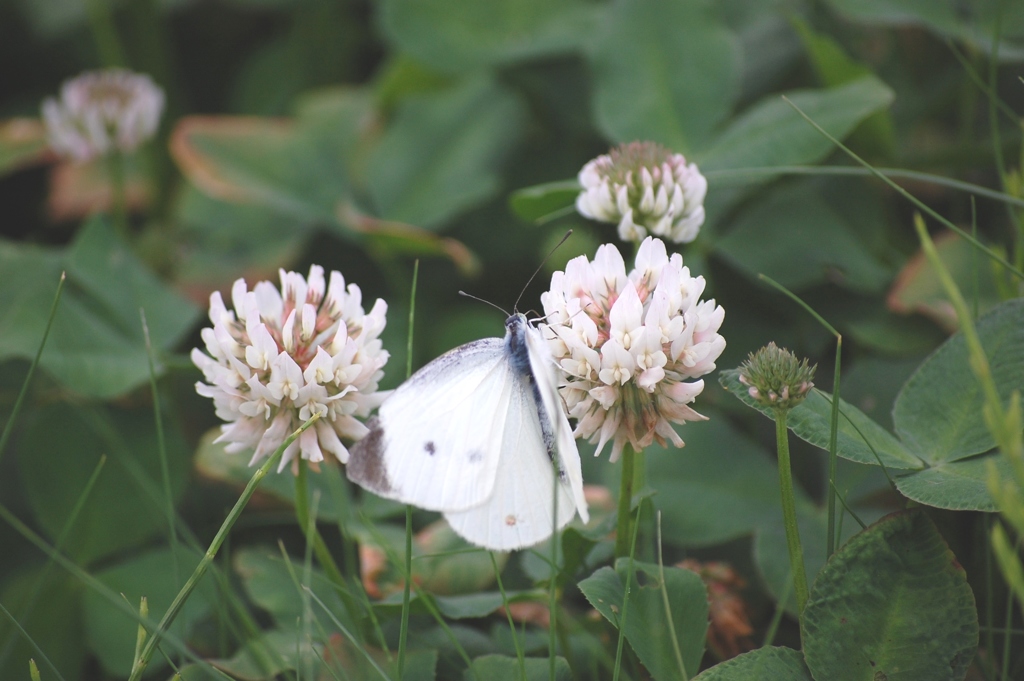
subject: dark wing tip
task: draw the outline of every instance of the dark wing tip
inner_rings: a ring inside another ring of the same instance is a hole
[[[371,431],[365,437],[350,448],[350,455],[346,468],[347,477],[352,481],[371,491],[381,494],[388,494],[392,489],[383,460],[384,452],[384,431],[378,417],[373,417],[366,424]]]

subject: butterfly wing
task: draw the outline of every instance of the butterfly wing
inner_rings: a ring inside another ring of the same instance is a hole
[[[439,357],[422,368],[403,384],[382,404],[376,417],[368,422],[370,434],[352,447],[346,471],[350,479],[382,496],[432,510],[451,512],[473,508],[487,501],[495,489],[501,450],[509,424],[507,417],[518,378],[510,368],[504,354],[504,342],[496,337],[465,344]]]
[[[532,327],[526,327],[526,343],[530,365],[544,409],[554,430],[559,469],[565,476],[563,484],[568,483],[574,508],[578,511],[584,523],[589,522],[589,515],[583,491],[583,483],[580,458],[573,433],[558,393],[554,359],[539,330]]]
[[[445,517],[454,530],[471,543],[495,550],[511,550],[535,544],[550,536],[555,525],[552,521],[553,494],[556,484],[554,468],[548,455],[537,414],[537,407],[530,384],[521,376],[515,375],[517,383],[506,413],[506,422],[497,471],[498,482],[489,498],[482,504],[464,511],[445,513]],[[557,484],[557,527],[561,528],[574,518],[577,508],[571,493],[564,484]]]

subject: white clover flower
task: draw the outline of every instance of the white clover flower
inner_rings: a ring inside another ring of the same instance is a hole
[[[114,68],[100,71],[86,72],[62,84],[60,99],[48,98],[43,102],[42,113],[47,129],[50,147],[57,153],[78,161],[85,161],[105,155],[112,151],[130,152],[155,134],[164,104],[164,92],[147,76],[122,69]]]
[[[700,301],[705,285],[704,277],[692,277],[679,254],[668,255],[665,243],[648,236],[639,247],[634,270],[627,274],[620,252],[611,244],[601,245],[592,263],[584,255],[569,261],[564,272],[553,273],[550,290],[541,296],[547,323],[540,326],[561,369],[561,393],[571,417],[578,421],[573,435],[597,444],[597,455],[612,441],[611,461],[616,461],[627,441],[638,451],[656,440],[664,446],[667,440],[680,448],[684,443],[671,424],[706,419],[688,406],[703,390],[703,380],[690,381],[713,371],[726,343],[718,331],[724,319],[724,309],[712,300]]]
[[[649,234],[670,239],[677,243],[688,243],[695,239],[705,218],[703,203],[708,183],[695,164],[687,164],[685,157],[653,142],[632,142],[618,147],[586,164],[577,176],[582,189],[576,200],[577,211],[589,219],[618,224],[618,233],[621,240],[639,242]]]
[[[207,382],[195,384],[198,394],[214,399],[217,415],[226,422],[216,442],[227,441],[226,452],[255,449],[250,465],[274,452],[289,434],[318,412],[322,417],[284,451],[279,471],[298,454],[312,463],[323,461],[325,450],[346,464],[349,454],[341,439],[359,440],[370,431],[355,417],[367,417],[388,395],[377,388],[389,355],[378,338],[386,323],[387,304],[378,298],[369,314],[363,312],[361,291],[354,283],[346,287],[341,273],[332,270],[326,292],[323,267],[311,266],[307,280],[299,273],[280,271],[281,292],[269,281],[258,282],[250,292],[243,278],[236,281],[231,289],[233,311],[226,308],[219,292],[211,294],[209,316],[214,327],[201,330],[207,353],[194,348],[190,358],[202,370]]]

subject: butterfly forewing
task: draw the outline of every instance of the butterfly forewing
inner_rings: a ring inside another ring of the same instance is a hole
[[[471,508],[484,502],[493,493],[515,377],[504,358],[504,342],[492,337],[458,347],[427,364],[397,389],[383,404],[376,419],[370,422],[371,433],[352,448],[347,470],[349,478],[383,496],[432,510],[455,511]]]

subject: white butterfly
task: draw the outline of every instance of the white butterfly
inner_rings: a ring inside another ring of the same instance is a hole
[[[369,422],[370,433],[352,448],[346,468],[349,479],[378,495],[443,513],[452,528],[469,542],[493,550],[510,550],[533,545],[549,537],[555,524],[561,529],[578,513],[585,523],[588,519],[578,450],[557,392],[554,361],[539,332],[519,313],[507,317],[505,339],[487,338],[462,345],[433,360],[395,390]],[[557,469],[557,523],[552,522]]]

